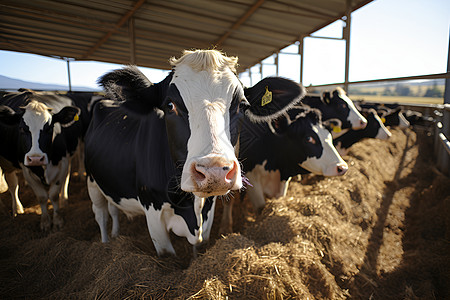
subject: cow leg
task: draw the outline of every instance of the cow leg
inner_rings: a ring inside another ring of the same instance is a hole
[[[234,203],[234,196],[231,196],[228,200],[224,200],[223,203],[223,212],[219,229],[219,233],[222,234],[228,234],[233,232],[232,227],[233,223],[232,216],[232,211]]]
[[[116,205],[115,205],[110,202],[108,202],[108,209],[109,213],[112,218],[112,226],[111,237],[114,238],[118,237],[119,235],[119,228],[120,230],[119,221],[119,210]]]
[[[47,192],[43,189],[39,189],[33,188],[41,208],[41,219],[40,226],[41,230],[46,232],[50,230],[52,225],[50,217],[48,213],[47,204],[48,200],[48,196]]]
[[[64,183],[61,187],[59,203],[61,208],[67,207],[69,203],[68,200],[68,188],[70,179],[71,171],[71,163],[69,163],[68,167],[67,174],[64,180]]]
[[[47,205],[48,201],[48,194],[45,188],[42,184],[39,179],[35,179],[29,169],[25,167],[22,167],[22,172],[26,181],[27,181],[34,192],[39,203],[41,208],[41,218],[40,227],[42,231],[50,231],[52,223],[50,217],[48,213]]]
[[[148,210],[147,209],[145,213],[149,232],[158,256],[161,256],[165,254],[170,254],[176,256],[175,251],[171,242],[168,230],[166,229],[166,225],[162,217],[162,210],[155,210],[151,205]]]
[[[85,171],[85,152],[84,148],[85,144],[84,143],[80,138],[77,150],[78,168],[78,176],[81,178],[86,176]]]
[[[260,181],[258,176],[254,176],[252,172],[248,172],[246,175],[253,186],[248,186],[247,193],[250,200],[256,212],[259,213],[261,212],[265,205],[265,199],[264,195],[263,188]]]
[[[92,209],[94,213],[96,221],[100,227],[101,239],[103,243],[107,243],[109,241],[107,229],[109,215],[108,214],[108,202],[100,190],[97,184],[93,180],[92,182],[89,178],[87,179],[88,193],[92,203]],[[118,224],[117,227],[118,229]]]
[[[56,229],[60,229],[64,226],[64,221],[62,217],[59,213],[59,196],[61,188],[60,185],[51,185],[49,191],[49,197],[51,202],[53,206],[53,224]]]
[[[290,181],[292,178],[293,177],[289,177],[286,181],[281,181],[280,186],[280,195],[281,197],[285,197],[286,196]]]
[[[8,188],[10,192],[12,200],[12,213],[14,217],[18,214],[23,214],[24,210],[18,196],[18,192],[19,188],[17,175],[15,171],[10,173],[3,174],[5,175],[5,180],[8,186]]]

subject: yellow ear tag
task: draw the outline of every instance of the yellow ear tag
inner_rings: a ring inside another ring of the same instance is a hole
[[[341,132],[341,127],[339,126],[334,126],[333,128],[333,132],[337,133]]]
[[[266,91],[262,98],[261,106],[264,106],[272,101],[272,92],[268,90],[268,86],[266,86]]]
[[[383,116],[381,119],[381,120],[383,124],[387,121],[386,120]]]
[[[74,117],[74,121],[78,121],[79,119],[79,117],[77,113]]]

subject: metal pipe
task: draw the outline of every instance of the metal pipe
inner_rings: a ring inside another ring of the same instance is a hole
[[[350,49],[350,37],[351,15],[351,0],[347,0],[346,3],[346,14],[345,27],[343,31],[343,38],[345,39],[346,43],[345,65],[345,76],[344,85],[344,89],[348,94],[349,76],[349,71]]]
[[[65,58],[67,65],[68,78],[69,92],[72,92],[71,79],[70,64],[70,60],[69,58]]]
[[[440,140],[448,154],[450,155],[450,142],[447,138],[443,133],[439,133],[439,136]]]
[[[299,48],[300,60],[300,75],[299,82],[301,83],[303,82],[303,78],[304,62],[304,42],[305,38],[306,37],[302,36],[300,42]]]

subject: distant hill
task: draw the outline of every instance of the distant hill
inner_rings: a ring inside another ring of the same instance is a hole
[[[25,81],[4,76],[0,74],[0,90],[4,90],[11,91],[17,90],[21,88],[26,88],[35,90],[54,91],[69,91],[68,85],[46,84],[31,82]],[[102,89],[98,88],[94,88],[86,87],[72,86],[72,91],[87,91],[85,92],[99,91]]]

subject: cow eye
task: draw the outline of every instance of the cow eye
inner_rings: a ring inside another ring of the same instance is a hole
[[[316,140],[311,136],[308,136],[306,139],[308,143],[315,144],[316,144]]]
[[[176,112],[176,107],[174,103],[173,102],[169,102],[167,105],[167,108],[169,112]]]

